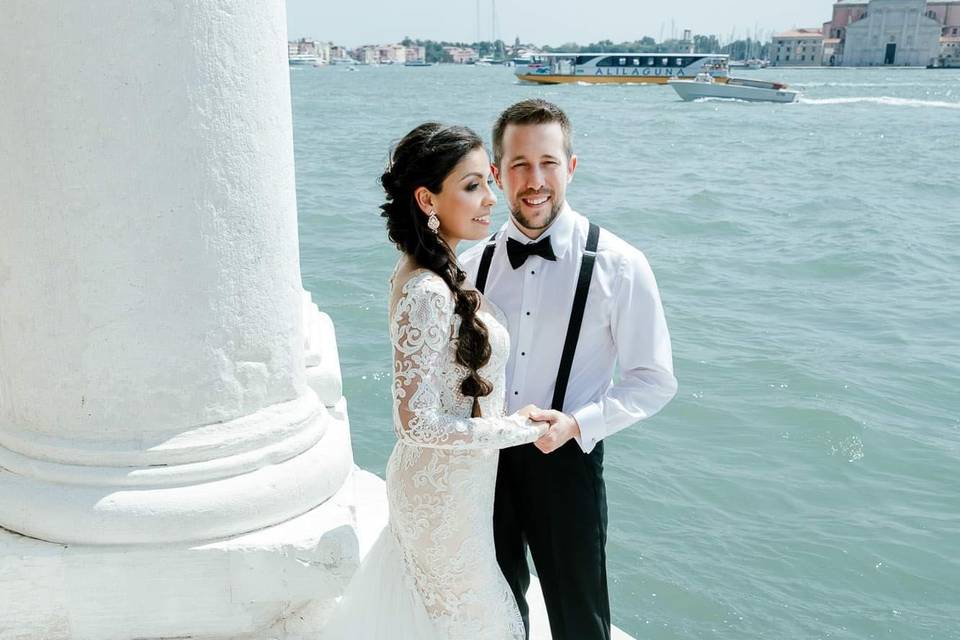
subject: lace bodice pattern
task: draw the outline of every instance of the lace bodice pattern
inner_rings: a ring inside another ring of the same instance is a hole
[[[504,371],[509,352],[509,337],[501,314],[486,300],[477,315],[487,325],[492,353],[489,361],[479,373],[493,385],[493,393],[480,399],[481,418],[470,417],[473,399],[460,394],[460,384],[468,371],[454,360],[460,317],[454,313],[454,297],[441,278],[429,271],[416,272],[402,283],[394,283],[391,298],[390,334],[394,350],[393,415],[398,442],[387,464],[387,486],[391,528],[402,551],[411,586],[417,589],[439,632],[449,638],[494,639],[524,638],[524,631],[514,599],[496,563],[492,526],[492,516],[499,449],[534,441],[546,428],[517,416],[504,416]]]

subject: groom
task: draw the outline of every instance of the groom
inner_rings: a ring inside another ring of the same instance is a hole
[[[512,343],[506,373],[508,413],[532,403],[545,409],[530,418],[551,423],[548,432],[535,443],[501,450],[496,492],[494,530],[498,562],[515,595],[529,636],[529,617],[525,595],[530,579],[526,553],[529,548],[542,588],[554,640],[610,639],[610,623],[605,554],[607,511],[602,471],[604,438],[659,411],[676,394],[670,340],[655,279],[643,253],[571,209],[564,196],[578,164],[572,149],[570,121],[561,109],[545,100],[529,99],[510,106],[500,115],[493,129],[493,174],[509,205],[510,219],[491,240],[468,250],[460,260],[477,285],[506,314]],[[620,380],[612,380],[616,364]]]

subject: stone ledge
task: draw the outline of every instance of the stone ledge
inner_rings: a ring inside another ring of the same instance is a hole
[[[355,467],[341,490],[320,507],[279,525],[228,539],[189,547],[165,546],[117,546],[89,547],[48,543],[0,529],[0,640],[126,640],[156,638],[190,638],[194,640],[316,640],[336,599],[387,521],[387,505],[384,481]],[[538,581],[534,576],[529,593],[532,629],[531,640],[550,640],[549,626]],[[614,627],[613,640],[633,640],[627,634]]]

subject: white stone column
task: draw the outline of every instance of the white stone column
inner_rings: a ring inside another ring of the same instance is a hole
[[[296,627],[313,636],[383,520],[382,506],[358,510],[357,495],[382,495],[382,481],[354,469],[333,326],[300,286],[284,3],[231,0],[101,0],[90,4],[55,0],[7,0],[0,11],[0,403],[0,637],[24,640],[123,640],[136,637],[283,638]]]
[[[216,0],[63,2],[59,0],[9,0],[0,15],[0,329],[0,526],[46,541],[95,544],[191,541],[232,535],[284,521],[320,504],[340,487],[351,464],[349,448],[331,451],[324,434],[335,421],[306,381],[284,3]]]

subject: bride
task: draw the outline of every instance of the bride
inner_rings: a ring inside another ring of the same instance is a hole
[[[324,633],[324,639],[524,639],[524,628],[513,596],[496,563],[492,518],[499,449],[535,441],[548,427],[526,417],[538,408],[529,405],[514,415],[504,416],[504,371],[509,352],[509,337],[502,314],[467,282],[454,253],[459,240],[478,240],[489,234],[491,211],[496,199],[489,185],[489,160],[480,138],[468,128],[425,122],[398,142],[382,180],[387,202],[381,206],[389,238],[403,252],[392,277],[389,307],[390,335],[394,350],[393,421],[398,441],[388,461],[386,476],[390,520],[354,577]]]

